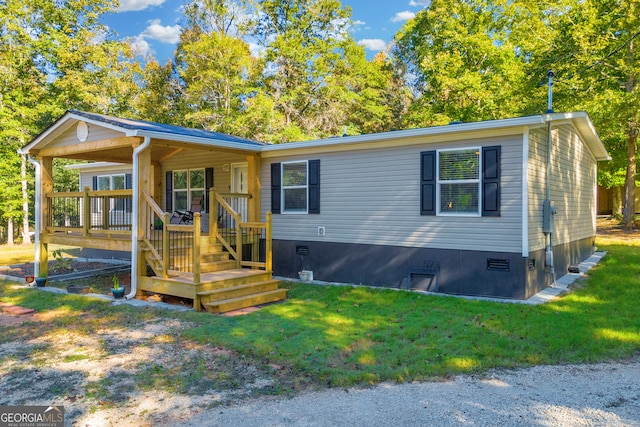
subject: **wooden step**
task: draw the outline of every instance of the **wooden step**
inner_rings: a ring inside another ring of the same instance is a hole
[[[201,262],[209,262],[224,261],[229,260],[229,253],[227,252],[214,252],[210,253],[202,253],[200,254],[200,258]]]
[[[207,303],[203,304],[207,311],[214,313],[222,313],[239,309],[282,300],[287,298],[286,297],[288,289],[278,289],[256,294]]]
[[[279,281],[277,280],[268,280],[229,287],[200,292],[197,293],[200,296],[203,303],[223,300],[265,292],[278,289]]]
[[[207,273],[220,271],[234,269],[237,267],[236,261],[227,259],[226,261],[202,262],[200,264],[200,269],[201,273]]]

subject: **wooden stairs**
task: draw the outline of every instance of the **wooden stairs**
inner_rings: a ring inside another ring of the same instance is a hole
[[[203,308],[212,313],[222,313],[286,299],[288,290],[279,288],[279,281],[272,279],[272,272],[256,269],[238,268],[237,264],[223,248],[221,244],[214,242],[207,236],[201,236],[200,249],[200,281],[196,284],[192,273],[184,273],[176,271],[177,266],[170,263],[168,279],[161,277],[162,266],[160,260],[154,258],[151,251],[145,251],[145,259],[158,276],[140,278],[138,287],[141,291],[145,291],[193,299],[195,311],[199,311]],[[191,257],[191,248],[179,248],[182,254],[187,254],[187,258]]]

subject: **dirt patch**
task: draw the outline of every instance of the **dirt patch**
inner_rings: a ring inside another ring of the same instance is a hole
[[[4,326],[0,342],[0,405],[64,405],[68,425],[168,425],[185,420],[213,407],[241,401],[253,396],[278,393],[283,388],[281,371],[266,363],[249,359],[232,351],[189,341],[181,338],[181,331],[194,326],[187,321],[157,317],[151,314],[124,310],[115,314],[75,313],[71,315],[63,309],[23,316],[24,323]]]
[[[625,231],[620,221],[616,219],[604,218],[597,218],[597,238],[612,239],[628,242],[640,242],[640,229],[636,229],[632,231]]]
[[[67,274],[75,272],[82,272],[87,271],[100,270],[115,266],[111,263],[82,261],[74,259],[69,259],[69,264],[64,266],[59,266],[57,261],[49,261],[48,264],[49,271],[48,273],[49,277],[53,277]],[[16,277],[24,278],[26,276],[32,276],[34,273],[34,267],[33,263],[23,263],[4,267],[0,267],[0,274]]]

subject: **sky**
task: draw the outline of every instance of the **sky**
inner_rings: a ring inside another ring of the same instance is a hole
[[[173,54],[178,41],[183,21],[182,10],[185,0],[120,0],[120,6],[117,13],[110,13],[103,18],[103,23],[116,32],[118,38],[133,40],[139,52],[143,54],[151,54],[162,63],[173,58]],[[351,7],[354,24],[351,32],[355,40],[366,49],[368,58],[372,56],[384,49],[405,22],[430,3],[430,0],[342,0],[342,5]]]

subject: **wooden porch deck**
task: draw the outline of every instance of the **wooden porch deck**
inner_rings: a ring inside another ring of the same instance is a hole
[[[166,278],[154,277],[140,277],[138,285],[139,290],[193,299],[194,303],[194,308],[197,312],[203,307],[214,313],[220,313],[246,307],[286,299],[287,289],[278,289],[279,281],[272,279],[271,272],[247,269],[231,269],[201,274],[200,283],[195,283],[191,275],[187,274]]]
[[[208,232],[202,232],[201,216],[196,212],[191,224],[171,224],[171,214],[162,211],[147,193],[143,194],[145,200],[139,213],[138,237],[138,290],[143,291],[192,299],[195,311],[205,308],[210,312],[219,313],[279,300],[286,299],[287,289],[279,289],[279,281],[272,279],[271,264],[271,216],[268,212],[266,223],[246,221],[224,198],[230,195],[223,196],[210,189],[210,212],[217,212],[220,205],[228,219],[223,225],[209,221]],[[83,222],[54,222],[51,216],[40,237],[40,242],[106,250],[132,252],[132,236],[131,225],[111,222],[111,215],[104,214],[99,217],[97,223],[91,221],[91,197],[102,197],[107,199],[112,192],[121,198],[123,191],[106,191],[85,193],[63,193],[62,197],[52,194],[48,196],[52,201],[58,197],[77,199],[83,196],[83,203],[75,203],[83,208]],[[146,276],[146,265],[150,266],[156,275]],[[68,218],[61,211],[55,218]]]

